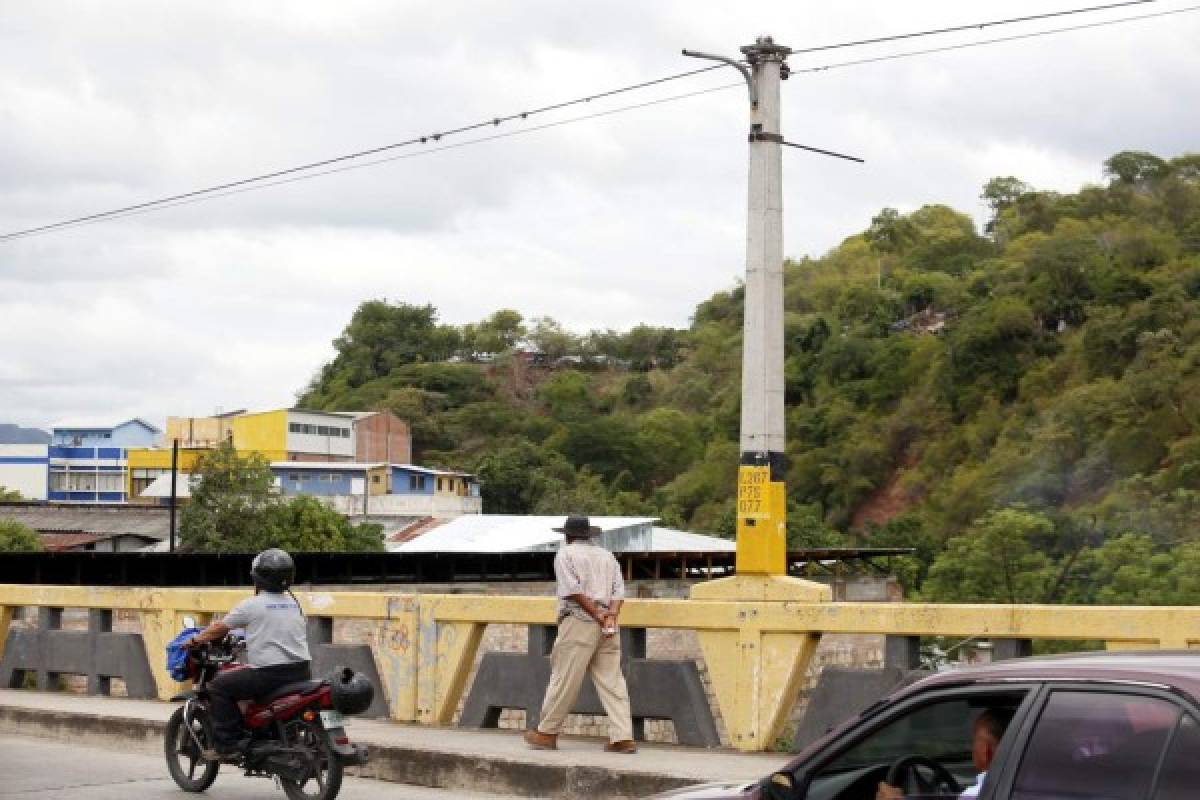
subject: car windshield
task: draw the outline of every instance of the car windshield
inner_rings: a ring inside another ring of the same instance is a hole
[[[976,693],[933,701],[909,710],[854,741],[819,767],[809,783],[808,800],[873,800],[880,782],[884,781],[892,766],[916,759],[917,776],[931,786],[938,782],[937,767],[948,774],[960,788],[975,784],[980,771],[972,759],[973,724],[986,712],[1011,714],[1024,698],[1025,691],[1011,691],[1002,693]],[[959,791],[947,788],[940,794],[933,790],[922,793],[928,796],[958,796]],[[899,782],[905,775],[901,774],[893,777]],[[908,768],[898,768],[903,774]]]

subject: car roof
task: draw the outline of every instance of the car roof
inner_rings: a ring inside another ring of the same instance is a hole
[[[989,664],[939,672],[913,684],[900,694],[906,694],[949,685],[1025,680],[1033,681],[1052,680],[1068,680],[1159,684],[1180,690],[1196,699],[1200,699],[1200,651],[1164,651],[1158,650],[1075,653],[998,661]]]

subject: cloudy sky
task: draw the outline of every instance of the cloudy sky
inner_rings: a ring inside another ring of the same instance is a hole
[[[371,297],[437,306],[444,322],[469,323],[503,307],[554,317],[573,329],[685,324],[698,301],[731,285],[743,269],[746,98],[737,88],[441,152],[397,151],[414,156],[367,168],[0,244],[0,421],[45,427],[69,421],[100,422],[287,405],[332,352],[330,344],[359,303]],[[384,144],[692,68],[680,48],[731,53],[763,32],[794,48],[1082,6],[1084,2],[776,2],[368,2],[38,2],[9,2],[0,24],[0,234],[19,230]],[[1101,179],[1100,161],[1120,149],[1146,149],[1168,157],[1199,148],[1200,12],[1015,42],[800,75],[783,84],[784,132],[788,139],[860,155],[867,165],[785,152],[785,250],[790,256],[818,255],[864,227],[878,209],[945,202],[981,218],[980,187],[991,176],[1011,173],[1039,187],[1067,190]],[[1162,0],[1128,9],[887,45],[792,56],[793,69],[1186,7]],[[539,118],[544,123],[729,84],[738,77],[731,71],[702,75]]]

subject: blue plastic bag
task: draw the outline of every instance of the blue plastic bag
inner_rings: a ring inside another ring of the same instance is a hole
[[[188,650],[182,645],[203,629],[197,627],[187,627],[166,646],[166,667],[172,678],[177,681],[184,681],[189,678],[188,667]]]

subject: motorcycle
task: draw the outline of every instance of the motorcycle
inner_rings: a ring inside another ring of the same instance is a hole
[[[327,678],[293,683],[280,687],[268,695],[242,705],[243,724],[249,744],[233,766],[244,770],[247,776],[274,778],[290,800],[334,800],[340,790],[344,767],[365,764],[369,757],[365,746],[351,742],[344,728],[344,716],[366,711],[374,691],[371,684],[348,668],[339,668]],[[164,746],[168,769],[175,783],[185,792],[201,792],[212,786],[222,762],[205,758],[205,750],[211,754],[214,742],[207,684],[223,671],[248,668],[237,660],[246,647],[243,639],[230,634],[225,640],[196,647],[187,652],[187,672],[195,688],[172,697],[173,702],[183,701],[167,722]],[[337,688],[354,685],[359,690],[349,699]]]

